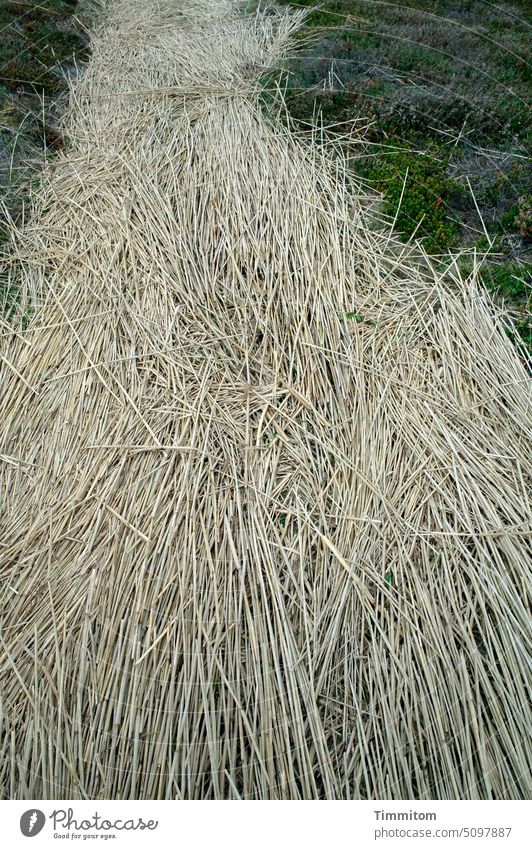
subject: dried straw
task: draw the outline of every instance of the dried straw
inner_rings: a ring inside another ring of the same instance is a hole
[[[530,794],[528,701],[530,513],[526,477],[530,467],[527,373],[486,297],[452,268],[444,275],[376,225],[338,146],[302,139],[260,108],[258,77],[285,55],[302,15],[240,16],[235,2],[122,0],[111,5],[95,33],[92,60],[73,88],[64,126],[66,148],[43,175],[29,224],[13,234],[4,274],[21,292],[12,330],[2,326],[0,583],[2,588],[0,793],[9,798],[341,799],[521,798]]]

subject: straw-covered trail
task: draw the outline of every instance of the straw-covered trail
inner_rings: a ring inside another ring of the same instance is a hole
[[[530,393],[525,369],[486,296],[452,267],[444,276],[374,225],[371,208],[346,167],[342,145],[293,133],[274,110],[262,111],[259,78],[287,53],[301,14],[243,14],[234,0],[120,0],[105,5],[94,31],[92,60],[72,87],[64,124],[65,148],[43,174],[28,224],[13,234],[2,263],[10,287],[20,292],[16,315],[1,327],[0,622],[1,795],[10,798],[358,799],[521,798],[530,794],[528,702],[530,510],[528,499]]]

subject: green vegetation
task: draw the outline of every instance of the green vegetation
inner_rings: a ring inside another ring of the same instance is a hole
[[[532,235],[532,195],[519,197],[516,207],[513,222],[517,228],[520,235],[524,238],[530,238]]]
[[[395,229],[407,239],[415,234],[422,240],[427,250],[437,253],[445,250],[452,245],[456,232],[456,224],[448,215],[447,201],[451,196],[462,192],[462,187],[446,175],[446,168],[449,154],[445,148],[434,146],[418,154],[400,139],[390,139],[391,145],[388,153],[384,148],[379,156],[369,159],[367,165],[360,169],[371,185],[383,193],[382,211],[395,221]]]
[[[453,249],[476,249],[489,254],[480,279],[518,315],[521,338],[530,339],[526,281],[530,279],[530,256],[532,233],[529,98],[531,68],[529,60],[530,5],[524,2],[488,4],[480,0],[409,0],[408,5],[374,0],[302,0],[296,3],[278,0],[277,6],[313,7],[301,34],[301,50],[288,66],[287,106],[293,118],[304,125],[321,119],[326,126],[335,125],[353,139],[353,167],[370,186],[383,194],[382,212],[395,221],[395,230],[406,240],[414,234],[430,253],[441,254]],[[369,126],[361,138],[356,119],[366,118]]]
[[[407,5],[371,0],[303,0],[296,3],[280,0],[276,4],[312,8],[301,33],[302,51],[289,65],[287,104],[293,118],[306,124],[319,114],[326,125],[335,125],[353,137],[353,162],[361,177],[383,195],[382,212],[395,221],[395,230],[406,239],[415,234],[429,252],[441,255],[452,248],[490,250],[491,256],[482,277],[487,287],[522,311],[525,297],[516,291],[515,269],[529,269],[532,229],[532,199],[527,154],[530,135],[527,106],[531,72],[528,60],[527,2],[487,4],[481,0],[409,0]],[[79,4],[74,0],[43,0],[37,5],[29,0],[14,0],[0,5],[0,195],[15,219],[20,215],[33,162],[42,160],[43,152],[59,150],[63,143],[55,127],[55,102],[65,88],[64,73],[74,62],[87,59],[88,47],[73,15]],[[356,118],[368,118],[367,146],[361,145]]]
[[[345,312],[345,318],[353,320],[357,323],[362,323],[371,326],[376,326],[376,321],[373,319],[367,318],[362,314],[354,312]]]
[[[65,76],[75,61],[84,61],[88,55],[87,43],[73,15],[77,6],[77,0],[42,0],[37,4],[28,0],[6,0],[0,4],[0,155],[0,196],[15,220],[19,217],[27,191],[28,181],[47,153],[61,148],[62,142],[55,125],[58,112],[55,103],[65,88]],[[2,239],[2,228],[0,224],[0,242]]]
[[[2,33],[2,46],[0,52],[0,82],[5,89],[49,95],[59,94],[63,86],[60,70],[63,64],[71,62],[74,55],[85,58],[86,46],[78,31],[73,28],[70,19],[76,5],[76,0],[45,0],[38,4],[27,2],[4,2],[0,8],[0,29]]]
[[[483,283],[496,299],[507,305],[511,305],[514,322],[515,332],[507,331],[512,339],[517,334],[528,349],[532,352],[532,324],[530,320],[532,301],[532,262],[519,263],[507,261],[500,263],[486,263],[479,274]]]
[[[316,41],[295,70],[297,80],[311,84],[319,82],[333,58],[344,87],[343,96],[346,108],[377,119],[377,131],[401,124],[406,129],[415,126],[424,133],[427,128],[426,117],[435,128],[460,131],[466,119],[466,129],[487,140],[497,136],[526,136],[528,132],[528,92],[530,68],[527,62],[529,32],[526,17],[527,4],[487,4],[481,0],[449,0],[427,4],[425,0],[409,0],[407,5],[373,0],[343,0],[339,2],[304,0],[298,3],[280,0],[279,5],[320,8],[309,15],[304,36],[313,31]],[[373,98],[375,84],[381,91]]]

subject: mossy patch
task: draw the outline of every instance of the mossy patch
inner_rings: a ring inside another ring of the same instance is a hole
[[[372,187],[383,193],[382,212],[395,221],[395,228],[406,240],[415,235],[420,238],[427,250],[438,253],[447,251],[452,245],[458,228],[448,214],[447,206],[450,195],[463,191],[461,187],[446,174],[449,153],[446,148],[433,146],[425,150],[415,151],[400,139],[391,138],[387,150],[383,149],[377,157],[373,157],[360,170]]]
[[[517,136],[525,141],[529,133],[528,96],[530,65],[528,60],[529,25],[525,3],[517,16],[514,7],[506,9],[506,4],[487,4],[481,0],[458,3],[454,0],[444,0],[428,4],[422,0],[409,0],[408,5],[350,0],[341,2],[302,0],[293,6],[314,8],[306,22],[306,32],[312,31],[317,41],[297,66],[297,76],[308,75],[312,68],[319,72],[322,57],[331,57],[342,63],[340,75],[345,86],[364,97],[364,75],[385,78],[390,85],[390,96],[372,103],[368,97],[363,105],[365,113],[385,123],[393,116],[401,114],[419,122],[423,114],[430,115],[433,123],[443,129],[460,132],[466,121],[468,133],[483,141]],[[279,5],[292,5],[288,0],[280,0]]]
[[[309,47],[302,35],[303,50],[289,64],[288,110],[295,121],[306,124],[318,121],[354,134],[352,167],[383,196],[382,211],[395,221],[395,228],[406,240],[415,233],[428,251],[438,255],[454,248],[474,248],[495,255],[487,261],[480,278],[495,297],[503,299],[516,319],[516,333],[530,342],[529,303],[523,270],[529,269],[532,229],[531,169],[526,159],[530,134],[529,107],[530,66],[529,61],[530,4],[522,3],[487,4],[481,0],[432,0],[409,0],[407,5],[356,0],[330,1],[303,0],[292,5],[316,7],[303,29],[314,36]],[[361,155],[356,121],[365,118],[370,126],[365,137],[370,146],[368,155]],[[277,5],[291,5],[290,0],[277,0]]]
[[[49,154],[61,148],[62,140],[54,126],[57,113],[54,105],[66,87],[64,73],[74,61],[82,62],[88,58],[87,40],[72,16],[78,6],[77,0],[41,0],[37,4],[28,0],[0,4],[0,29],[2,36],[0,47],[0,194],[13,220],[18,220],[29,190],[31,176]],[[0,241],[5,240],[8,224],[4,220],[0,224]]]
[[[59,92],[63,84],[57,69],[64,63],[72,60],[73,56],[83,59],[87,57],[86,45],[79,32],[70,26],[69,21],[76,4],[62,0],[45,0],[41,4],[19,3],[4,4],[0,11],[0,28],[3,34],[2,44],[0,48],[0,82],[8,89],[52,95]]]

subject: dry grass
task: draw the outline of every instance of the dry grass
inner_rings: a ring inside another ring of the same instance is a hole
[[[13,236],[5,272],[22,291],[14,330],[2,329],[1,546],[1,793],[9,798],[521,798],[531,792],[527,755],[530,730],[527,693],[530,514],[527,493],[529,400],[526,371],[473,278],[459,281],[459,294],[414,252],[371,225],[371,211],[344,167],[341,147],[297,138],[259,108],[256,78],[286,51],[299,16],[238,17],[235,2],[115,2],[95,35],[93,60],[74,88],[64,130],[68,143],[53,168],[44,173],[31,222]]]

